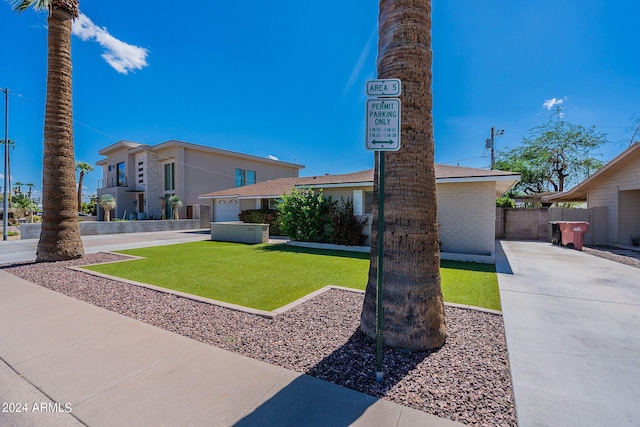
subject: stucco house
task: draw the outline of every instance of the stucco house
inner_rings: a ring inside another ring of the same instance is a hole
[[[287,177],[297,177],[303,165],[245,154],[181,141],[171,140],[153,146],[124,140],[101,149],[98,154],[107,157],[95,163],[102,168],[102,177],[99,181],[97,195],[110,194],[116,198],[115,218],[161,218],[164,210],[167,218],[171,217],[170,207],[162,201],[175,194],[181,198],[183,206],[179,211],[180,218],[198,218],[200,201],[198,196],[204,192],[248,185],[261,181]],[[99,218],[103,217],[102,209],[99,209]]]
[[[485,262],[495,262],[495,199],[505,194],[520,178],[519,173],[442,165],[436,165],[436,180],[438,204],[438,217],[442,255],[443,259],[452,259]],[[355,215],[372,217],[374,169],[354,173],[306,177],[286,178],[262,182],[249,186],[205,193],[199,197],[204,200],[209,200],[213,214],[213,221],[237,221],[239,212],[249,209],[257,209],[275,206],[281,195],[290,193],[293,188],[305,188],[322,189],[324,196],[331,196],[333,200],[348,199],[353,200]],[[365,233],[370,234],[371,219]]]
[[[611,245],[631,246],[631,236],[640,236],[640,142],[635,142],[625,150],[592,175],[568,191],[544,198],[549,202],[576,201],[586,202],[588,209],[602,207],[606,208],[606,244]]]

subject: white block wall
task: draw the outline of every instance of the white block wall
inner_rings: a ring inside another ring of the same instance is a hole
[[[493,256],[495,251],[495,182],[472,182],[468,183],[439,183],[437,187],[438,213],[438,219],[442,252]]]

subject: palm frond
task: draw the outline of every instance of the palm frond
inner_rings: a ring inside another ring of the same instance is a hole
[[[65,9],[75,19],[79,14],[78,0],[10,0],[10,3],[13,9],[19,12],[23,12],[30,7],[37,11],[51,11],[51,9]]]
[[[22,12],[29,8],[29,7],[33,7],[35,11],[40,11],[49,10],[53,0],[11,0],[10,2],[13,9],[19,11],[17,12]]]

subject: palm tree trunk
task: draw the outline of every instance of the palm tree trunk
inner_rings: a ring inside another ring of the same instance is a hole
[[[78,184],[77,191],[77,208],[78,212],[82,212],[82,204],[81,200],[82,194],[82,187],[84,175],[84,171],[82,169],[79,174]]]
[[[84,253],[79,227],[77,212],[72,110],[71,15],[65,8],[51,6],[48,21],[48,64],[46,105],[44,131],[43,190],[42,202],[43,206],[42,229],[37,249],[36,261],[55,261],[72,259],[81,257]]]
[[[386,153],[385,198],[384,273],[383,308],[383,340],[386,345],[413,350],[424,350],[438,348],[444,344],[446,336],[443,301],[440,284],[440,260],[435,179],[432,99],[431,4],[430,0],[380,0],[378,59],[378,79],[399,78],[402,82],[401,150]],[[368,336],[375,337],[376,325],[376,251],[372,250],[371,260],[360,329]],[[371,247],[377,248],[377,204],[374,204]],[[377,163],[374,185],[374,201],[378,198]]]

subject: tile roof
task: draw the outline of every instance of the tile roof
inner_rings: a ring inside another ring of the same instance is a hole
[[[250,198],[262,197],[267,198],[275,198],[290,193],[295,186],[317,186],[335,184],[364,183],[372,185],[374,177],[374,168],[347,174],[330,174],[307,177],[283,178],[266,181],[250,185],[200,195],[201,198],[222,198],[227,197]],[[481,169],[435,164],[436,179],[474,178],[493,177],[507,177],[512,176],[515,181],[519,178],[519,174],[514,172]]]

